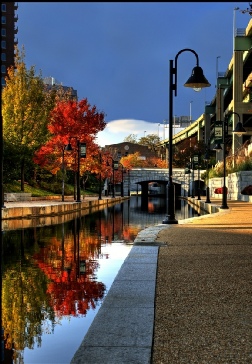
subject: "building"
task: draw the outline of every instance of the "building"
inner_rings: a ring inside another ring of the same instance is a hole
[[[43,80],[43,81],[46,86],[48,90],[55,89],[55,88],[57,89],[62,88],[64,93],[65,92],[70,91],[70,94],[72,99],[78,101],[77,90],[75,90],[71,87],[67,86],[63,86],[62,83],[61,83],[54,78],[50,76],[51,77],[45,77]]]
[[[127,142],[123,142],[117,144],[105,145],[104,150],[110,152],[112,156],[116,161],[116,159],[120,160],[120,158],[138,152],[140,153],[140,159],[145,160],[149,158],[157,157],[157,151],[153,150],[147,146],[134,143]]]
[[[5,83],[5,78],[7,74],[8,69],[10,66],[14,66],[15,62],[15,46],[18,42],[16,36],[18,32],[18,28],[15,23],[18,21],[18,17],[16,11],[18,8],[18,2],[1,2],[1,88]]]

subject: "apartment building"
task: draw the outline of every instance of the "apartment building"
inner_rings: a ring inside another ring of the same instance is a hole
[[[18,17],[16,12],[18,8],[18,2],[1,2],[1,87],[5,85],[5,78],[7,74],[7,71],[9,67],[14,65],[15,51],[15,46],[18,42],[16,37],[18,32],[18,28],[16,24],[18,20]]]

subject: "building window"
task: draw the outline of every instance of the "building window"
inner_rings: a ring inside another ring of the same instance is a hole
[[[1,4],[1,10],[2,12],[6,12],[6,4]]]
[[[1,28],[1,35],[2,37],[6,37],[6,29],[5,28]]]
[[[1,61],[6,61],[6,53],[1,53]]]
[[[1,73],[4,74],[6,73],[6,66],[5,65],[1,65]]]
[[[1,47],[2,49],[6,49],[6,42],[7,41],[3,40],[1,42]]]
[[[1,24],[6,24],[6,16],[1,16]]]
[[[1,84],[2,86],[6,85],[5,78],[6,77],[1,77]]]

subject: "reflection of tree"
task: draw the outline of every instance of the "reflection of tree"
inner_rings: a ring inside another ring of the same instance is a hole
[[[74,234],[70,233],[63,233],[61,241],[57,237],[53,237],[47,245],[34,255],[35,262],[45,274],[50,282],[47,287],[47,291],[50,295],[50,302],[57,316],[69,315],[74,316],[85,315],[90,308],[95,308],[97,302],[103,298],[106,286],[103,283],[95,281],[95,273],[99,266],[97,259],[100,252],[100,243],[97,236],[87,235],[86,237],[85,230],[80,230],[80,219],[74,220]],[[85,265],[85,272],[80,272],[80,261]]]
[[[14,359],[20,356],[19,352],[23,351],[25,347],[33,348],[35,344],[41,346],[41,337],[43,330],[43,321],[47,320],[48,330],[53,331],[54,325],[54,314],[52,309],[49,304],[49,296],[46,292],[47,285],[47,281],[44,274],[39,269],[33,268],[28,260],[21,256],[20,261],[9,265],[5,270],[2,279],[2,325],[4,329],[5,349],[14,349]],[[22,360],[20,357],[18,362],[21,364]]]

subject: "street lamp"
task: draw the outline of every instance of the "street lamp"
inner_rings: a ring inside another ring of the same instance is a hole
[[[119,163],[117,164],[121,166],[121,197],[124,197],[124,188],[123,181],[124,167],[121,163]]]
[[[222,124],[222,129],[223,153],[223,174],[224,174],[223,178],[222,197],[222,205],[219,207],[222,209],[227,209],[229,208],[227,204],[227,197],[226,178],[226,137],[228,130],[228,121],[226,117],[225,118]],[[214,147],[213,149],[217,151],[218,151],[222,150],[222,148],[220,142],[218,142]]]
[[[235,129],[233,130],[233,134],[237,134],[238,136],[242,136],[242,135],[247,133],[247,132],[244,128],[240,120],[240,115],[238,113],[234,112],[231,113],[234,114],[238,116],[238,123],[236,125]]]
[[[173,60],[170,60],[169,90],[169,157],[168,164],[169,168],[168,185],[167,201],[168,205],[168,214],[167,218],[162,222],[165,224],[177,224],[178,222],[175,217],[175,200],[174,196],[175,192],[172,177],[172,164],[173,156],[172,145],[173,129],[172,125],[173,115],[173,91],[175,92],[175,96],[177,96],[177,60],[179,55],[183,52],[187,51],[191,52],[195,55],[196,59],[196,67],[193,68],[191,77],[188,80],[183,86],[193,88],[197,91],[202,88],[211,86],[207,80],[204,76],[203,71],[201,67],[199,67],[199,61],[198,54],[194,50],[190,49],[181,49],[177,54],[175,58],[175,68],[173,65]]]
[[[209,182],[209,168],[210,154],[209,156],[210,150],[210,141],[209,139],[206,146],[204,160],[206,164],[206,180],[207,184],[206,191],[206,198],[205,202],[207,203],[211,203],[210,199]]]
[[[112,162],[113,178],[113,185],[112,194],[112,198],[115,198],[115,181],[114,174],[115,170],[118,170],[118,161],[116,161],[110,156],[107,157],[110,158],[111,158]],[[108,161],[107,164],[108,165],[109,165]]]
[[[86,143],[81,143],[77,137],[73,136],[72,136],[70,137],[69,138],[69,142],[65,148],[66,151],[72,151],[73,149],[71,144],[70,141],[72,138],[76,139],[77,143],[77,197],[76,202],[81,202],[80,189],[80,158],[85,158],[86,156]]]

